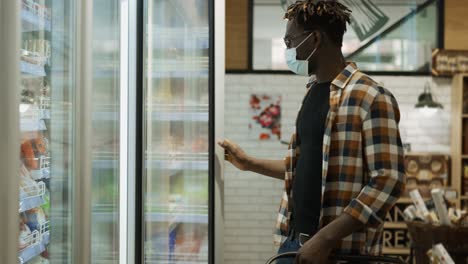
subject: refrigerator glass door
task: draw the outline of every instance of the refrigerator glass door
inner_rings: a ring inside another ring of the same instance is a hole
[[[92,170],[92,185],[91,189],[92,209],[91,222],[92,220],[91,251],[92,255],[91,262],[100,264],[111,263],[117,263],[119,259],[119,152],[120,127],[119,116],[120,104],[120,71],[120,1],[114,0],[93,0],[93,56],[92,60],[93,68],[92,97],[92,157],[93,161]]]
[[[209,0],[146,0],[145,5],[145,15],[144,28],[145,32],[144,69],[144,139],[143,147],[145,160],[144,165],[143,193],[144,209],[144,263],[208,263],[209,181],[209,59]]]
[[[20,147],[21,155],[20,175],[13,175],[20,178],[19,219],[20,236],[18,240],[18,263],[71,263],[72,202],[73,158],[74,144],[74,95],[75,91],[74,36],[75,30],[73,1],[55,0],[21,0],[21,52],[20,57],[21,83],[16,89],[21,90],[20,119],[21,143]]]

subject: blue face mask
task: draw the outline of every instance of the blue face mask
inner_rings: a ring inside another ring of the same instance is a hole
[[[297,48],[303,44],[312,34],[311,32],[299,45],[298,45],[294,48],[292,48],[286,49],[285,54],[286,63],[291,71],[299,75],[305,76],[309,76],[308,67],[309,63],[308,61],[315,52],[316,52],[317,48],[315,48],[307,58],[306,60],[297,60]]]

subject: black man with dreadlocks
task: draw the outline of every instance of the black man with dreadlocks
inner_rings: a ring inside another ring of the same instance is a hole
[[[298,1],[287,9],[285,17],[288,21],[284,39],[286,46],[286,60],[290,70],[300,75],[312,76],[307,85],[307,91],[297,116],[295,132],[291,138],[288,153],[284,160],[265,160],[249,156],[236,144],[227,140],[218,143],[225,149],[227,160],[240,169],[247,170],[284,180],[285,184],[274,236],[275,240],[280,246],[279,252],[300,251],[294,263],[326,263],[330,254],[371,255],[381,254],[382,244],[381,238],[385,216],[398,199],[405,185],[403,151],[398,125],[400,117],[398,105],[392,94],[358,69],[354,63],[345,61],[341,49],[346,24],[350,22],[351,9],[335,1],[309,1]],[[283,260],[276,263],[293,263]]]

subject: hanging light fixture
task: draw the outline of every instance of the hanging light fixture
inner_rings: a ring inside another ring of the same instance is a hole
[[[419,95],[418,99],[418,103],[414,106],[421,111],[420,112],[426,116],[430,116],[436,113],[439,109],[443,109],[443,105],[433,100],[433,97],[431,91],[431,87],[428,81],[425,85],[423,93]]]

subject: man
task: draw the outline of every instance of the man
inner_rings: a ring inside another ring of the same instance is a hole
[[[276,226],[275,241],[281,245],[279,252],[300,251],[294,263],[326,263],[330,253],[376,255],[381,253],[381,237],[385,216],[400,196],[405,184],[403,152],[398,126],[400,116],[397,103],[392,94],[363,73],[352,63],[346,63],[341,51],[343,36],[350,19],[350,9],[336,2],[316,1],[298,1],[289,7],[285,15],[288,20],[284,41],[287,47],[286,58],[289,68],[295,73],[308,76],[315,75],[307,85],[307,91],[296,121],[296,131],[292,137],[287,157],[283,160],[261,160],[248,155],[234,143],[227,140],[218,143],[225,149],[227,159],[240,170],[247,170],[284,180],[285,188]]]

